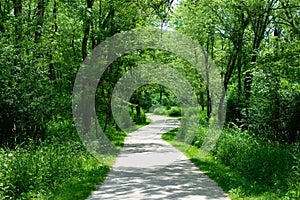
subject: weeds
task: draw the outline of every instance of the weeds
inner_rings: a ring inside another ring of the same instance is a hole
[[[0,162],[1,175],[0,182],[0,195],[1,199],[25,199],[47,197],[45,196],[52,197],[52,192],[58,189],[60,185],[66,184],[76,179],[78,180],[78,184],[87,177],[92,177],[97,176],[99,180],[94,180],[93,184],[98,184],[100,180],[108,171],[108,166],[104,165],[87,153],[79,142],[73,141],[67,141],[63,142],[54,140],[50,141],[46,141],[37,146],[36,144],[31,143],[24,148],[17,147],[12,151],[8,149],[1,149]]]
[[[17,146],[13,149],[5,148],[0,148],[0,199],[68,199],[86,199],[91,192],[104,180],[115,157],[110,158],[101,162],[86,151],[85,147],[81,143],[77,134],[72,120],[56,120],[48,124],[49,127],[46,133],[47,139],[38,143],[32,141],[25,145],[21,145]],[[124,144],[124,139],[127,135],[125,132],[118,130],[113,126],[109,125],[105,134],[117,148],[121,148]],[[143,125],[150,123],[150,119],[146,119],[144,123],[130,128],[131,131],[135,130]]]
[[[300,154],[298,145],[291,145],[275,144],[260,140],[248,133],[237,129],[226,129],[220,138],[215,149],[212,153],[203,159],[196,138],[195,145],[189,145],[176,140],[177,130],[169,132],[161,137],[172,144],[177,148],[185,153],[190,160],[210,177],[216,181],[230,196],[233,199],[300,199]],[[197,135],[201,139],[201,131]]]

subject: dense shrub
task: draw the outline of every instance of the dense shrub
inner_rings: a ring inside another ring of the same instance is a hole
[[[171,107],[167,112],[168,116],[174,117],[178,117],[181,116],[181,108],[179,107]]]
[[[226,117],[226,122],[228,123],[232,122],[235,124],[239,125],[239,126],[243,124],[243,110],[244,110],[246,106],[243,97],[238,96],[236,93],[230,93],[228,96],[227,100]]]
[[[133,121],[138,124],[145,124],[146,122],[146,116],[144,111],[142,110],[144,109],[141,109],[139,117],[136,113],[135,113],[133,117]]]
[[[228,118],[243,118],[243,121],[235,121],[235,119],[229,119],[233,122],[239,125],[244,124],[247,129],[252,133],[268,141],[284,143],[295,143],[300,141],[300,125],[299,121],[300,105],[300,84],[294,79],[290,80],[279,76],[275,69],[271,70],[266,66],[265,66],[255,70],[253,81],[250,100],[247,101],[247,105],[243,105],[244,101],[233,95],[231,95],[228,101],[227,114]]]
[[[300,159],[300,154],[299,147],[290,145],[273,144],[260,140],[246,132],[243,132],[238,129],[227,129],[220,138],[214,151],[214,155],[223,163],[242,174],[242,176],[265,187],[273,188],[274,191],[279,190],[292,190],[296,188],[290,188],[290,183],[300,184],[300,172],[299,163],[296,158]]]
[[[153,113],[155,109],[161,107],[161,105],[159,104],[155,104],[153,105],[147,110],[151,113]]]
[[[199,129],[199,124],[200,126],[201,122],[199,122],[199,110],[198,110],[195,108],[183,108],[182,111],[181,125],[177,136],[177,139],[181,141],[186,143],[191,144],[196,142],[197,133]]]
[[[159,107],[155,109],[154,108],[153,114],[158,115],[166,115],[167,112],[165,108],[163,107]]]
[[[134,109],[130,111],[130,115],[131,115],[133,121],[137,124],[145,124],[146,122],[146,116],[144,111],[141,107],[140,109],[140,113],[138,117],[136,110]]]
[[[202,145],[205,139],[205,138],[208,128],[204,126],[200,126],[200,128],[199,128],[197,133],[192,143],[192,145],[197,146],[195,147],[201,148]]]
[[[1,171],[0,176],[0,199],[29,199],[44,196],[49,196],[54,189],[65,182],[72,178],[80,179],[88,176],[87,173],[95,173],[92,175],[101,177],[101,170],[107,170],[107,168],[99,163],[100,162],[86,152],[81,144],[75,141],[56,141],[56,143],[54,138],[52,141],[46,141],[37,146],[33,143],[29,144],[26,148],[17,148],[13,151],[0,149],[0,167]]]
[[[28,41],[26,43],[18,42],[19,49],[8,40],[9,38],[1,37],[0,42],[0,47],[1,51],[0,58],[0,66],[1,70],[0,77],[0,111],[0,147],[13,147],[16,145],[26,143],[31,140],[39,141],[45,139],[46,123],[50,121],[54,117],[59,114],[66,116],[72,115],[71,108],[71,98],[70,93],[72,86],[66,77],[65,84],[58,83],[56,84],[49,79],[47,57],[43,56],[34,57],[37,54],[35,44]],[[62,92],[67,84],[69,86],[66,93]],[[68,70],[69,75],[74,73]],[[36,52],[34,53],[27,53],[29,52]]]

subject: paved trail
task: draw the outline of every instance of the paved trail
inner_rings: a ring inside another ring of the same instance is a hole
[[[206,200],[212,199],[225,200],[229,199],[222,189],[213,181],[204,174],[187,159],[183,154],[166,142],[161,139],[162,134],[177,127],[179,121],[161,116],[150,116],[152,123],[128,135],[125,140],[125,145],[121,152],[108,176],[102,185],[88,197],[88,200],[153,200],[159,199],[160,200],[170,199],[175,200],[183,199]]]

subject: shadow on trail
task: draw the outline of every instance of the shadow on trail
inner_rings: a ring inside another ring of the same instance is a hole
[[[160,199],[195,199],[199,200],[210,199],[228,199],[222,189],[213,181],[204,174],[179,151],[161,138],[162,134],[179,127],[179,121],[161,116],[151,116],[152,121],[149,125],[129,134],[125,139],[125,144],[110,173],[104,182],[87,200],[94,200],[98,199],[105,200],[134,200],[145,199],[149,200]]]
[[[175,162],[170,165],[152,169],[140,169],[133,167],[129,168],[125,167],[124,168],[120,167],[118,169],[111,172],[110,176],[105,185],[101,186],[101,190],[95,192],[93,197],[89,198],[90,200],[103,199],[107,200],[124,199],[122,197],[126,197],[126,199],[150,199],[148,200],[160,199],[225,199],[225,196],[222,190],[217,187],[216,183],[208,179],[206,175],[200,172],[190,163],[185,160],[181,160]],[[133,198],[133,193],[137,194]]]

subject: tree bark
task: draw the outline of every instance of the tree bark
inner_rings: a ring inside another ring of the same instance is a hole
[[[276,2],[276,0],[268,0],[267,4],[265,8],[262,8],[265,10],[259,10],[251,11],[254,13],[247,13],[251,16],[252,25],[253,27],[254,37],[252,45],[252,52],[253,54],[251,58],[251,64],[255,63],[257,59],[257,55],[256,51],[260,48],[261,42],[263,40],[267,27],[269,24],[271,20],[270,19],[270,11],[271,13],[273,7]],[[253,75],[251,71],[247,71],[245,75],[244,87],[245,97],[246,102],[250,99],[251,93],[251,87],[253,80]]]
[[[41,30],[42,32],[43,21],[45,9],[45,4],[44,0],[39,0],[38,3],[37,9],[38,9],[37,17],[37,21],[35,33],[34,43],[37,44],[39,42],[42,35]]]
[[[16,19],[15,27],[15,31],[16,35],[15,40],[16,38],[16,42],[17,44],[20,40],[21,42],[22,36],[22,27],[21,29],[22,21],[22,0],[13,0],[14,11],[14,15],[17,20]]]
[[[87,56],[87,48],[88,40],[90,32],[90,27],[92,22],[90,17],[87,13],[86,22],[85,20],[83,27],[84,25],[84,34],[82,42],[82,59],[84,60]],[[86,0],[87,6],[87,12],[88,12],[92,10],[94,0]]]
[[[57,4],[56,0],[54,1],[53,10],[53,17],[54,23],[52,27],[52,28],[55,34],[58,30],[57,19]],[[54,80],[56,79],[55,70],[55,66],[54,66],[52,53],[50,53],[50,59],[49,72],[49,76],[50,80]],[[54,34],[52,37],[52,41],[54,41],[54,36],[55,38]]]

